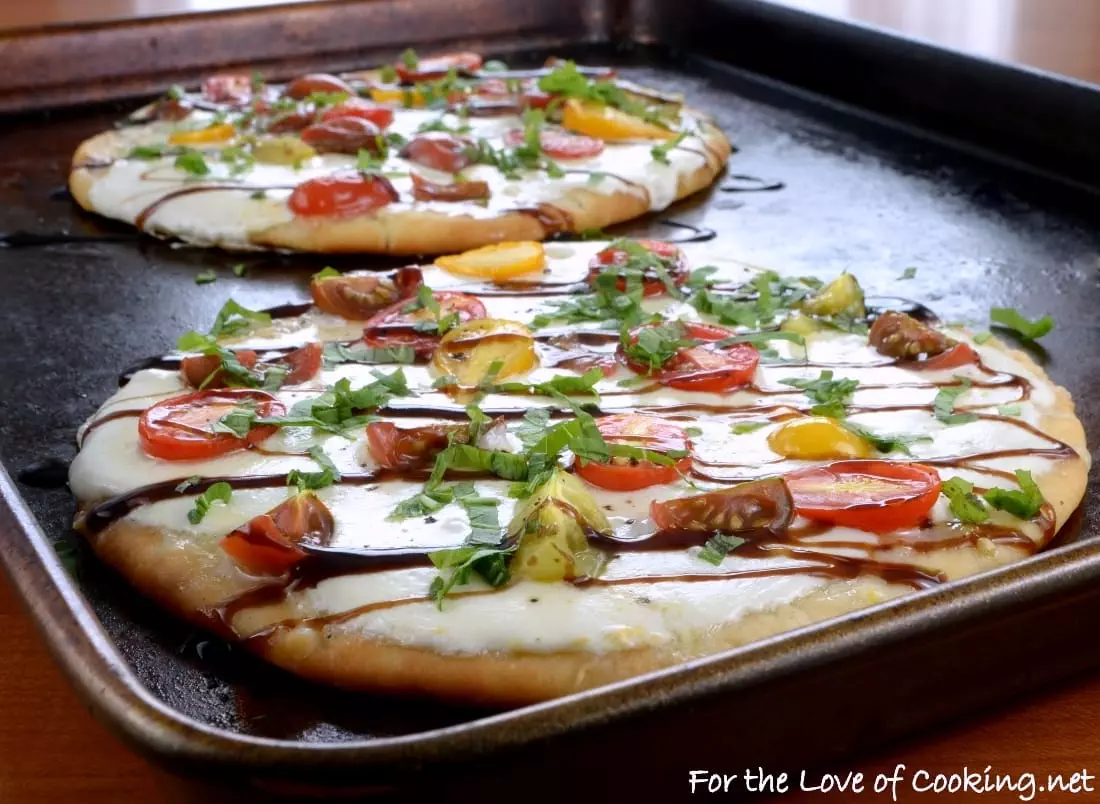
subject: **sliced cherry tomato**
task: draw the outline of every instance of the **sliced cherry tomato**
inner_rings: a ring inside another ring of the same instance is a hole
[[[883,533],[918,525],[924,520],[940,494],[941,481],[935,469],[921,464],[870,460],[837,462],[788,474],[784,478],[791,492],[798,513],[808,518],[877,533]]]
[[[675,465],[666,466],[646,460],[614,457],[607,463],[589,462],[577,459],[576,474],[589,483],[601,488],[617,491],[632,491],[655,485],[675,482],[681,474],[691,470],[691,455],[678,459]],[[607,443],[633,446],[662,454],[677,451],[690,451],[691,445],[683,428],[655,416],[639,414],[617,414],[596,419],[597,427]]]
[[[759,351],[748,343],[737,343],[722,347],[707,343],[721,340],[734,335],[732,331],[718,326],[694,323],[682,323],[683,339],[705,342],[698,345],[684,347],[675,352],[664,364],[656,376],[657,382],[668,387],[703,392],[721,392],[735,389],[751,382],[759,361]],[[627,355],[620,345],[619,354],[629,368],[639,374],[650,374],[650,367]],[[636,329],[631,333],[632,342],[636,344],[640,332],[645,328],[665,325],[650,324]]]
[[[382,348],[404,346],[413,348],[420,357],[429,357],[440,341],[440,335],[416,332],[415,327],[417,323],[431,320],[432,314],[427,309],[417,306],[414,299],[406,299],[395,303],[375,314],[365,325],[363,342],[370,348]],[[439,291],[432,294],[440,306],[440,312],[443,317],[455,312],[460,323],[486,317],[486,308],[476,296],[454,291]]]
[[[309,126],[302,130],[299,135],[302,141],[320,153],[337,153],[356,155],[362,149],[376,154],[381,151],[383,142],[380,128],[369,120],[361,117],[346,116],[326,120]]]
[[[650,514],[659,531],[698,533],[702,536],[717,533],[735,534],[749,539],[781,535],[789,525],[794,511],[791,493],[781,478],[768,478],[698,495],[651,503]]]
[[[389,275],[372,272],[352,273],[313,279],[310,286],[311,294],[317,307],[325,312],[353,320],[366,320],[383,308],[412,294],[422,282],[422,273],[417,266],[406,266]]]
[[[217,74],[206,78],[202,85],[202,93],[205,98],[216,103],[231,103],[238,104],[248,99],[252,93],[252,80],[249,75],[239,74]]]
[[[292,213],[300,217],[351,217],[372,212],[398,200],[398,193],[389,180],[382,176],[356,172],[335,174],[310,180],[298,185],[288,199],[288,205]]]
[[[431,132],[413,137],[402,149],[399,155],[408,160],[442,172],[454,173],[472,164],[472,159],[467,151],[468,143],[454,135],[444,132]]]
[[[540,133],[540,148],[546,155],[556,159],[562,159],[566,160],[590,158],[599,154],[604,150],[604,142],[598,139],[581,135],[577,135],[563,130],[543,129]],[[523,144],[525,140],[525,135],[522,129],[511,129],[504,136],[504,142],[512,148]]]
[[[490,195],[490,189],[488,183],[480,180],[457,182],[446,184],[432,182],[415,173],[411,173],[414,199],[420,201],[431,201],[454,202],[489,199]]]
[[[243,526],[233,531],[222,540],[221,546],[243,570],[256,575],[282,575],[300,562],[307,554],[297,545],[304,540],[324,544],[328,542],[334,530],[334,519],[327,506],[310,491],[292,497],[267,513],[255,517]]]
[[[314,93],[333,93],[342,92],[351,95],[356,94],[351,86],[346,82],[334,75],[322,73],[304,75],[294,79],[287,85],[284,91],[286,96],[296,99],[303,99]]]
[[[238,438],[230,433],[213,433],[212,425],[234,409],[246,403],[254,404],[260,417],[282,416],[286,408],[272,395],[264,391],[249,389],[226,389],[197,391],[161,401],[143,412],[138,422],[139,440],[144,451],[151,456],[167,460],[199,460],[211,458],[258,444],[275,433],[275,426],[260,426],[252,428],[245,438]]]
[[[381,129],[385,129],[393,122],[394,116],[393,110],[389,108],[358,97],[354,97],[327,109],[323,112],[321,117],[322,121],[329,121],[341,118],[350,117],[366,119]]]
[[[686,255],[678,246],[662,241],[642,239],[633,241],[659,258],[674,285],[682,286],[690,276]],[[631,257],[626,250],[616,247],[609,247],[602,250],[590,261],[588,279],[590,283],[594,282],[597,276],[609,269],[626,264]],[[667,293],[666,287],[655,271],[651,268],[645,270],[642,279],[643,295],[648,297]],[[626,277],[620,277],[615,286],[621,291],[625,291],[627,287]]]
[[[952,369],[979,362],[979,355],[972,347],[964,343],[958,343],[944,352],[921,360],[903,363],[904,367],[917,370],[930,370]]]
[[[420,59],[415,67],[410,67],[402,61],[395,62],[393,66],[401,81],[406,83],[410,83],[440,78],[444,76],[452,69],[462,72],[473,72],[481,68],[483,61],[482,57],[478,54],[470,52],[456,52]]]
[[[222,367],[222,359],[217,355],[192,355],[183,358],[181,362],[181,373],[186,383],[194,388],[219,388],[226,387],[228,378]],[[237,359],[245,368],[252,369],[258,361],[258,356],[256,352],[251,350],[239,350],[234,353]]]
[[[374,422],[366,426],[367,442],[369,453],[379,468],[401,472],[425,469],[432,465],[437,454],[447,447],[452,437],[469,431],[466,425],[434,425],[412,428],[400,428],[390,422]]]
[[[300,110],[286,113],[281,116],[274,119],[267,127],[267,131],[274,134],[300,131],[314,123],[314,115],[306,111]]]

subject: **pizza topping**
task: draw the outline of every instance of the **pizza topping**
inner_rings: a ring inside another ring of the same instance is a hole
[[[490,196],[490,189],[488,183],[480,180],[468,181],[457,181],[447,184],[436,183],[424,178],[416,173],[411,173],[411,179],[413,186],[413,198],[418,201],[436,201],[447,202],[480,201],[487,200]]]
[[[299,109],[274,118],[267,128],[268,132],[274,134],[298,132],[315,122],[315,115],[310,111]]]
[[[242,74],[217,74],[206,78],[202,84],[201,92],[206,99],[216,103],[228,103],[238,105],[249,99],[252,94],[252,81],[251,76]]]
[[[918,370],[938,370],[958,368],[967,365],[978,363],[980,359],[979,355],[972,347],[965,343],[957,343],[944,352],[940,354],[910,364],[906,364],[906,368]]]
[[[692,496],[651,503],[650,515],[659,530],[667,532],[697,533],[704,535],[718,533],[738,536],[745,539],[757,539],[782,535],[790,524],[794,510],[791,493],[781,478],[770,478],[741,484],[728,488]]]
[[[320,153],[338,153],[356,155],[362,150],[377,154],[384,149],[385,143],[378,126],[369,120],[359,117],[339,117],[308,126],[300,134],[302,141]]]
[[[185,357],[181,362],[181,373],[185,381],[191,387],[199,389],[229,387],[231,375],[224,369],[222,357],[217,353],[206,355],[193,355]],[[258,361],[258,354],[251,350],[238,350],[233,353],[237,362],[246,369],[251,371]]]
[[[378,468],[402,472],[408,472],[430,468],[438,454],[454,440],[458,443],[468,443],[469,427],[463,424],[434,425],[412,428],[400,428],[390,422],[371,422],[366,429],[368,452]]]
[[[866,331],[864,321],[866,314],[863,291],[855,277],[849,273],[844,273],[828,284],[815,295],[801,303],[801,310],[805,313],[819,318],[832,325],[847,331],[856,331],[860,329]]]
[[[1048,334],[1054,327],[1054,320],[1049,315],[1033,321],[1023,316],[1015,308],[993,307],[990,311],[990,320],[994,325],[1008,329],[1014,332],[1022,338],[1029,341],[1036,340]]]
[[[562,124],[567,130],[601,140],[614,142],[642,139],[670,140],[676,137],[676,133],[663,126],[652,123],[624,112],[614,107],[597,103],[570,99],[564,103],[562,117]]]
[[[398,193],[390,182],[382,176],[356,173],[340,173],[309,180],[297,186],[288,199],[288,206],[295,215],[302,217],[349,217],[370,213],[398,200]]]
[[[624,337],[619,347],[619,354],[631,370],[644,375],[655,375],[658,382],[668,387],[705,392],[726,392],[752,382],[760,356],[759,351],[749,343],[727,341],[736,336],[730,330],[712,325],[682,322],[669,322],[662,324],[650,324],[637,328]]]
[[[326,109],[321,116],[321,121],[329,121],[349,117],[361,118],[369,121],[381,129],[385,129],[392,124],[394,117],[394,110],[360,98],[354,97]]]
[[[316,155],[316,150],[295,136],[277,136],[260,139],[252,148],[252,156],[255,161],[267,164],[285,165],[292,166],[300,164]]]
[[[501,379],[530,371],[539,364],[531,331],[521,323],[502,319],[482,318],[457,325],[444,334],[433,355],[433,366],[445,377],[453,377],[460,386],[475,387],[488,380]]]
[[[486,317],[485,307],[476,296],[459,292],[449,291],[434,292],[421,284],[416,298],[399,301],[376,313],[365,325],[363,342],[370,348],[408,347],[414,349],[419,357],[429,357],[438,343],[441,334],[460,323]]]
[[[956,343],[942,333],[904,313],[895,311],[885,311],[876,318],[869,331],[869,342],[881,354],[899,359],[914,360],[923,355],[931,357],[942,354],[950,349]]]
[[[589,266],[588,282],[592,284],[601,274],[610,273],[618,277],[616,287],[622,292],[640,281],[644,296],[653,296],[676,291],[690,276],[685,255],[679,247],[663,241],[618,239],[594,256]]]
[[[394,63],[392,68],[403,83],[411,83],[436,79],[445,76],[451,71],[471,73],[481,68],[483,61],[480,55],[470,52],[459,52],[443,54],[419,60],[411,49],[406,51],[401,60]]]
[[[232,487],[228,482],[220,481],[211,485],[196,498],[194,507],[188,513],[188,521],[194,525],[200,524],[214,504],[228,505],[232,497]],[[192,485],[186,481],[175,488],[180,494]],[[201,479],[196,476],[196,481]]]
[[[265,425],[251,428],[245,435],[239,436],[218,427],[219,420],[243,405],[262,417],[278,416],[285,412],[284,406],[271,394],[259,390],[225,389],[193,392],[161,401],[144,411],[139,419],[138,429],[141,446],[148,455],[165,460],[200,460],[212,458],[257,444],[274,434],[276,427]]]
[[[545,255],[542,243],[535,241],[515,241],[498,243],[470,250],[457,255],[448,255],[437,258],[435,264],[450,273],[461,276],[488,279],[496,282],[507,281],[530,274],[542,271],[545,267]]]
[[[821,416],[812,416],[792,420],[775,429],[768,437],[769,449],[785,457],[803,460],[867,458],[873,452],[865,440],[833,419]]]
[[[245,571],[253,575],[276,576],[286,573],[307,556],[298,544],[305,541],[324,545],[330,540],[335,528],[334,518],[325,504],[311,491],[295,495],[267,513],[256,517],[224,538],[221,543],[222,549]]]
[[[327,313],[353,320],[367,320],[381,309],[413,294],[422,281],[422,274],[418,268],[412,266],[399,269],[392,275],[379,274],[375,272],[341,273],[335,271],[327,272],[323,271],[313,277],[310,286],[310,292],[317,307]]]
[[[171,144],[188,145],[198,145],[224,142],[233,138],[236,133],[235,127],[228,123],[214,123],[201,129],[176,131],[169,136],[168,140]]]
[[[876,533],[883,533],[917,526],[925,519],[940,493],[941,481],[935,469],[921,464],[867,460],[852,460],[802,470],[785,476],[798,513],[805,517],[838,526],[851,527]]]
[[[604,149],[604,144],[601,140],[556,129],[543,128],[539,133],[539,149],[552,158],[569,160],[590,158],[599,155]],[[526,140],[525,131],[521,129],[511,129],[504,136],[505,144],[513,147],[525,145]]]
[[[607,463],[576,460],[576,474],[592,485],[615,491],[632,491],[651,486],[674,482],[691,469],[690,444],[684,428],[655,416],[639,414],[619,414],[596,419],[596,426],[608,445],[623,445],[635,447],[639,451],[637,455],[611,456]],[[666,463],[657,463],[653,461],[654,454],[674,459]]]
[[[403,158],[432,169],[450,173],[455,173],[470,165],[473,161],[467,152],[468,142],[446,132],[430,132],[413,137],[400,151],[399,155]]]
[[[834,379],[834,372],[830,369],[824,369],[815,379],[791,377],[780,380],[782,384],[802,389],[807,397],[814,403],[809,412],[814,416],[826,416],[834,418],[843,418],[846,414],[846,408],[852,401],[855,392],[859,386],[859,381],[851,378]]]
[[[300,100],[305,99],[317,93],[343,93],[351,97],[355,93],[351,86],[346,82],[334,75],[322,73],[314,73],[301,76],[291,81],[286,87],[284,92],[287,97]]]

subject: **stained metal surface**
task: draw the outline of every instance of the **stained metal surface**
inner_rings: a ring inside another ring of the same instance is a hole
[[[830,277],[846,269],[856,274],[871,294],[911,297],[929,304],[945,320],[984,322],[990,305],[1019,306],[1027,315],[1054,314],[1059,325],[1034,355],[1073,393],[1091,444],[1100,442],[1100,336],[1095,311],[1100,305],[1100,212],[1087,193],[1015,172],[818,103],[716,64],[690,60],[632,65],[623,72],[640,83],[685,93],[694,105],[714,114],[738,148],[729,172],[763,181],[730,180],[680,204],[660,216],[717,230],[715,245],[732,257],[781,270]],[[309,274],[328,263],[345,268],[386,264],[371,257],[327,258],[230,255],[129,236],[127,229],[80,213],[62,192],[68,157],[79,141],[112,123],[120,108],[21,119],[0,134],[0,233],[122,235],[114,242],[83,241],[0,249],[2,376],[6,384],[0,396],[0,456],[12,475],[40,460],[71,457],[75,428],[114,390],[119,370],[145,356],[169,349],[180,331],[206,327],[228,295],[253,308],[302,298]],[[984,610],[1000,615],[1007,599],[1028,602],[1043,589],[1067,590],[1099,569],[1083,549],[1076,564],[1044,556],[999,576],[999,582],[939,590],[934,617],[922,601],[856,617],[850,630],[836,627],[793,640],[773,640],[739,659],[538,708],[503,721],[480,722],[461,739],[435,733],[425,742],[383,743],[387,751],[361,755],[362,767],[343,772],[385,779],[426,762],[445,761],[563,731],[578,724],[603,725],[625,743],[632,739],[627,714],[657,728],[684,728],[755,710],[732,696],[729,708],[708,710],[701,700],[762,684],[802,704],[774,710],[776,739],[839,691],[826,686],[842,666],[872,680],[878,671],[866,651],[888,649],[876,662],[925,661],[937,639],[976,650],[975,670],[1011,650],[971,618]],[[472,723],[488,713],[417,702],[385,700],[318,689],[265,666],[155,611],[79,549],[77,584],[133,673],[153,696],[187,718],[236,735],[320,744],[420,734],[437,727]],[[73,503],[66,491],[22,487],[21,492],[49,538],[69,544]],[[1085,537],[1097,534],[1100,512],[1094,479],[1079,527]],[[319,755],[282,746],[286,773],[309,768]],[[254,740],[224,763],[276,763]],[[921,725],[940,710],[914,708],[894,716],[894,727]],[[621,228],[616,233],[662,236],[668,227],[647,219]],[[886,727],[853,705],[849,710],[872,736]],[[573,750],[595,739],[587,730],[555,745]],[[197,286],[194,275],[209,266],[218,270],[217,283]],[[925,680],[913,676],[894,686],[915,696]],[[1089,622],[1080,618],[1045,634],[1051,640]],[[1071,664],[1049,659],[1047,673],[1069,672]],[[241,261],[250,266],[247,278],[236,278],[229,269]],[[810,735],[803,746],[815,756],[826,752]],[[1017,616],[1028,622],[1044,610],[1037,605]],[[666,702],[690,700],[673,714],[662,709]],[[907,267],[918,268],[912,280],[898,279]],[[901,648],[911,634],[925,641]]]

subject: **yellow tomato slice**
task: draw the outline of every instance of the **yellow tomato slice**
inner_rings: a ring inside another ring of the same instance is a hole
[[[570,99],[564,106],[562,124],[567,130],[608,141],[642,139],[670,140],[677,136],[675,132],[624,112],[614,107],[601,104]]]
[[[539,365],[532,332],[520,322],[502,319],[478,319],[461,324],[447,332],[442,338],[433,355],[433,366],[444,376],[454,376],[461,386],[472,387],[489,377],[491,370],[495,369],[494,379],[501,379],[530,371]]]
[[[435,264],[452,274],[461,276],[488,279],[495,282],[506,281],[519,276],[541,271],[545,265],[545,256],[542,243],[533,241],[515,241],[489,245],[454,255],[443,256],[436,259]]]
[[[422,107],[427,103],[424,94],[418,87],[384,86],[375,86],[368,89],[371,99],[379,103],[401,104],[411,107]]]
[[[806,417],[787,422],[772,432],[768,438],[769,447],[776,453],[785,457],[806,460],[814,460],[869,457],[873,452],[866,441],[828,417]]]
[[[225,123],[211,125],[201,129],[177,131],[169,136],[169,143],[185,145],[222,142],[230,139],[234,136],[236,131],[233,125]]]

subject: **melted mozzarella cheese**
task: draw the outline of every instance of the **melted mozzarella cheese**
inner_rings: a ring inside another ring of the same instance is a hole
[[[428,567],[339,576],[292,595],[291,604],[303,618],[351,611],[394,599],[410,602],[366,612],[332,628],[447,652],[588,650],[597,652],[689,641],[758,612],[775,612],[791,628],[813,618],[803,601],[862,594],[868,603],[903,593],[907,589],[868,575],[844,582],[808,574],[758,574],[806,564],[801,558],[729,556],[719,568],[701,561],[695,548],[680,551],[623,553],[607,564],[603,582],[652,575],[666,580],[591,586],[523,581],[491,594],[455,597],[441,610],[422,599],[436,572]],[[884,408],[851,415],[852,420],[879,433],[927,436],[910,447],[916,461],[978,455],[996,450],[1043,449],[1057,442],[1003,419],[982,419],[948,428],[926,409],[938,390],[932,383],[960,375],[995,386],[969,389],[956,403],[961,406],[1020,405],[1020,421],[1036,426],[1053,401],[1052,390],[1004,351],[973,343],[962,330],[950,334],[973,345],[987,366],[1005,374],[990,376],[970,367],[939,372],[917,372],[886,364],[861,336],[826,331],[808,337],[805,349],[787,342],[776,342],[777,352],[791,364],[761,364],[754,382],[759,388],[791,392],[762,396],[749,389],[721,395],[665,389],[625,392],[617,381],[632,376],[625,368],[598,384],[605,410],[695,405],[693,447],[699,462],[726,464],[712,471],[730,481],[790,471],[811,464],[779,457],[767,447],[774,422],[750,432],[734,433],[731,423],[766,419],[756,408],[806,409],[810,404],[800,390],[783,385],[784,378],[817,376],[821,369],[800,362],[835,363],[835,377],[859,379],[855,405]],[[201,476],[276,474],[317,468],[306,451],[318,444],[346,476],[368,473],[372,465],[362,431],[346,439],[301,428],[285,428],[261,445],[273,455],[244,450],[207,461],[165,461],[149,457],[140,448],[135,417],[108,420],[88,431],[70,472],[73,491],[81,501],[97,501],[152,483]],[[421,484],[401,480],[378,483],[344,483],[318,491],[337,522],[332,544],[343,549],[461,546],[470,528],[461,506],[451,504],[426,519],[389,520],[394,505],[418,491]],[[236,489],[228,506],[216,504],[198,525],[188,522],[191,496],[138,506],[127,519],[208,545],[286,499],[285,488]],[[633,492],[590,489],[620,537],[650,533],[649,506],[653,502],[698,492],[683,481]],[[269,348],[324,338],[357,338],[362,327],[311,311],[298,319],[283,320],[238,339],[234,346]],[[177,371],[142,370],[100,408],[92,420],[126,410],[137,411],[186,389]],[[871,533],[833,527],[806,540],[831,544],[823,552],[918,564],[929,558],[908,548],[882,548]],[[1052,458],[1035,455],[973,460],[963,468],[942,467],[943,478],[959,475],[981,486],[1005,484],[984,469],[1029,469],[1039,478],[1053,466]],[[427,366],[402,367],[416,396],[394,400],[405,407],[424,406],[425,417],[400,419],[401,427],[430,423],[430,407],[462,407],[430,386],[436,373]],[[984,549],[939,550],[934,563],[951,578],[1012,559],[1011,548],[989,545]],[[606,243],[548,246],[547,277],[562,281],[583,280],[589,259]],[[345,364],[326,369],[311,389],[281,390],[277,395],[287,406],[344,377],[356,386],[372,381],[372,371],[394,368]],[[491,314],[526,320],[553,298],[485,297]],[[492,393],[479,402],[485,411],[524,410],[553,400]],[[508,523],[515,504],[503,480],[478,480],[478,495],[499,499],[499,522]],[[736,262],[695,257],[694,264],[715,263],[723,281],[742,283],[753,269]],[[478,284],[428,267],[424,278],[430,286],[475,289]],[[989,521],[1018,529],[1036,541],[1041,537],[1037,527],[994,511]],[[675,576],[745,572],[757,575],[701,582],[676,581]],[[1012,373],[1037,381],[1027,399],[1008,381]],[[954,520],[943,497],[929,513],[934,523]],[[569,372],[539,367],[523,379],[534,380]],[[653,309],[682,310],[657,299]]]

